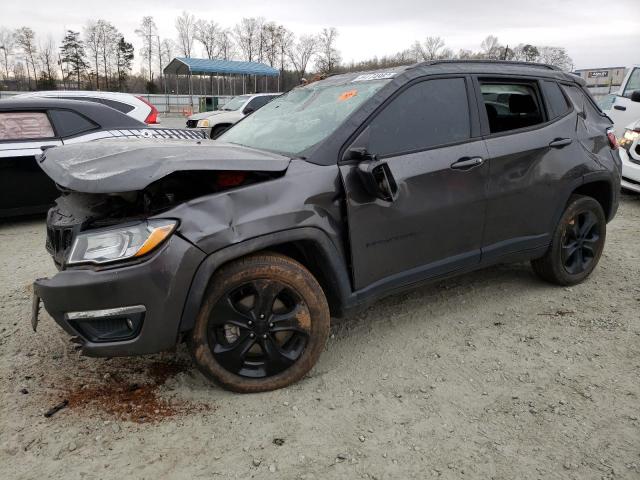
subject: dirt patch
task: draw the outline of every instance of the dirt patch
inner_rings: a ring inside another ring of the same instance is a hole
[[[166,418],[180,414],[211,410],[211,406],[162,398],[159,391],[162,385],[170,378],[189,369],[191,365],[186,362],[169,362],[155,361],[143,367],[133,369],[128,372],[107,372],[102,377],[102,381],[95,383],[86,383],[74,386],[65,392],[63,398],[68,401],[68,409],[89,409],[101,411],[120,420],[126,420],[138,423],[158,422]],[[132,374],[141,374],[149,381],[134,382],[126,378]]]

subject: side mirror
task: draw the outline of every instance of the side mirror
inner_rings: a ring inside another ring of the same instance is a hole
[[[243,109],[243,114],[248,115],[254,112],[255,111],[254,108],[248,106]]]
[[[357,169],[358,175],[365,189],[370,195],[385,201],[390,202],[394,201],[397,197],[398,193],[398,189],[397,184],[388,164],[385,160],[377,161],[374,155],[369,155],[369,158],[363,160],[358,164]]]
[[[346,151],[344,157],[343,155],[343,160],[347,161],[350,160],[361,161],[365,161],[376,160],[376,155],[368,152],[366,148],[362,147],[351,147]]]
[[[636,90],[632,92],[630,99],[634,102],[640,102],[640,90]]]

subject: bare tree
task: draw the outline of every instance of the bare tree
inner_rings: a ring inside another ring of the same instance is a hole
[[[281,26],[279,30],[279,53],[280,61],[279,59],[281,73],[284,73],[286,67],[289,59],[288,53],[291,49],[295,41],[294,33],[282,26]]]
[[[217,56],[218,48],[218,43],[220,31],[220,27],[216,22],[212,21],[198,20],[195,25],[195,40],[201,43],[204,48],[207,58],[212,59]]]
[[[102,59],[106,90],[109,89],[109,79],[113,72],[113,65],[117,62],[119,40],[122,38],[122,35],[115,26],[108,22],[100,19],[97,24],[99,36],[99,48]]]
[[[101,41],[99,28],[98,26],[98,22],[90,20],[84,28],[84,41],[93,62],[93,72],[95,76],[95,87],[98,91],[100,87],[99,82],[99,70],[100,48]]]
[[[251,62],[255,60],[259,49],[260,31],[260,19],[256,18],[244,18],[233,28],[233,35],[242,54],[244,60]]]
[[[482,42],[481,47],[484,59],[501,59],[501,47],[498,38],[492,35],[488,35]]]
[[[425,39],[423,46],[423,56],[424,60],[435,60],[441,58],[442,51],[445,47],[445,43],[440,36],[430,36]]]
[[[303,78],[307,69],[309,62],[318,51],[318,37],[313,35],[304,35],[299,38],[297,42],[293,44],[289,50],[288,54],[294,68],[298,75],[299,80]]]
[[[15,31],[15,39],[16,43],[22,50],[25,56],[28,82],[29,88],[31,88],[31,76],[29,70],[29,66],[30,64],[34,80],[36,80],[36,64],[35,62],[37,51],[35,44],[35,33],[30,27],[22,27]]]
[[[181,17],[176,18],[175,24],[178,34],[178,44],[184,56],[190,58],[192,53],[192,49],[196,33],[196,20],[195,16],[183,10]]]
[[[218,37],[217,43],[218,47],[217,57],[224,60],[231,60],[234,56],[234,46],[232,34],[228,29],[219,32]]]
[[[135,32],[142,40],[143,46],[140,52],[142,58],[147,62],[148,66],[149,82],[153,81],[152,65],[152,61],[155,54],[155,47],[154,49],[155,42],[158,37],[157,32],[157,27],[152,16],[144,16],[139,27]]]
[[[338,36],[338,32],[336,28],[333,27],[329,28],[324,28],[318,36],[318,55],[316,61],[317,69],[322,73],[328,74],[333,72],[340,63],[341,61],[341,56],[335,45]]]
[[[55,88],[56,72],[55,73],[56,59],[56,46],[53,38],[49,35],[45,43],[40,43],[39,53],[39,57],[41,68],[41,75],[42,83],[41,88]]]
[[[0,30],[0,52],[2,63],[4,70],[4,78],[7,79],[9,78],[10,70],[10,59],[13,57],[15,44],[13,31],[3,27]]]
[[[564,48],[560,47],[544,46],[538,47],[539,55],[537,62],[543,63],[555,66],[565,71],[571,71],[573,68],[573,61]]]

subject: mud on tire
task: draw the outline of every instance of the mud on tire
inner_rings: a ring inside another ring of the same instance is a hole
[[[212,278],[194,327],[187,340],[190,352],[199,370],[208,378],[229,390],[245,393],[268,391],[284,387],[298,381],[313,367],[323,350],[329,333],[330,321],[329,307],[322,289],[314,277],[303,265],[288,257],[274,253],[260,253],[234,261],[222,267]]]

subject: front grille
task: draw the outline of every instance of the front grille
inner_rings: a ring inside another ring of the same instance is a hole
[[[187,120],[186,124],[187,128],[196,128],[197,126],[198,121],[196,120]]]
[[[47,227],[47,234],[46,247],[50,253],[54,254],[63,252],[64,251],[71,247],[73,236],[73,228],[57,228]]]

